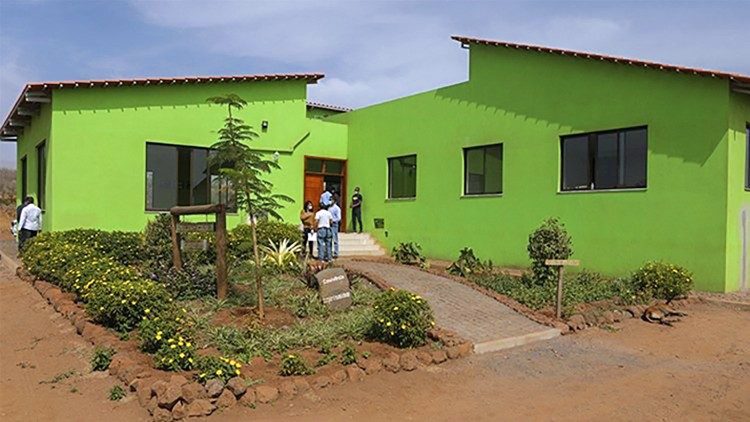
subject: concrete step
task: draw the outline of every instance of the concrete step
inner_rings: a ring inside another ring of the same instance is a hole
[[[386,252],[369,233],[339,233],[339,256],[385,256]],[[315,246],[315,252],[317,255],[317,243]]]

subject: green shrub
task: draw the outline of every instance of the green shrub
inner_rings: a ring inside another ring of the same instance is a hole
[[[132,268],[120,264],[110,257],[102,256],[95,256],[88,260],[79,262],[75,265],[71,265],[60,280],[59,284],[62,289],[74,292],[83,299],[92,287],[98,283],[107,282],[112,282],[118,280],[133,280],[139,278],[138,272]]]
[[[303,293],[291,295],[288,296],[286,300],[286,307],[294,313],[298,318],[306,318],[312,316],[325,316],[329,314],[329,308],[321,302],[319,295],[314,290],[310,290]]]
[[[207,356],[198,357],[196,368],[198,369],[198,373],[197,377],[199,381],[204,383],[211,379],[219,379],[225,382],[232,378],[241,374],[242,363],[225,357]]]
[[[282,359],[280,365],[279,375],[285,376],[306,375],[310,375],[314,373],[314,371],[301,356],[294,354],[287,354]]]
[[[167,307],[172,300],[169,294],[163,286],[149,280],[138,279],[134,280],[106,282],[96,284],[85,294],[86,310],[94,321],[120,332],[128,332],[138,325],[143,318],[159,313]]]
[[[476,283],[481,286],[497,292],[512,298],[518,302],[533,309],[539,309],[551,304],[555,300],[556,294],[552,284],[539,285],[534,281],[532,277],[525,275],[519,278],[503,274],[498,274],[494,275],[485,275],[471,279]]]
[[[114,401],[118,401],[125,397],[126,395],[126,391],[119,385],[114,385],[109,391],[109,400]]]
[[[108,369],[111,362],[112,358],[117,352],[113,349],[108,347],[104,347],[96,346],[90,362],[93,371],[104,371]]]
[[[544,221],[541,226],[530,235],[527,250],[532,263],[532,271],[534,279],[537,284],[542,284],[551,283],[555,281],[557,274],[556,268],[547,266],[544,260],[551,259],[568,259],[573,253],[571,239],[564,227],[556,218],[551,218]]]
[[[420,245],[413,242],[402,242],[392,249],[392,255],[396,261],[402,264],[424,266],[426,261],[425,257],[422,254]]]
[[[346,344],[342,350],[341,357],[341,361],[342,365],[348,365],[353,364],[357,362],[357,356],[356,349],[350,344]]]
[[[256,230],[258,245],[279,244],[283,239],[294,240],[301,238],[301,234],[297,225],[282,222],[273,220],[259,220],[256,226]],[[233,258],[240,260],[251,260],[253,256],[252,229],[250,225],[245,224],[241,224],[231,230],[229,234],[229,251]]]
[[[178,270],[172,267],[163,267],[156,269],[150,275],[152,280],[157,281],[165,287],[172,295],[176,300],[191,300],[216,295],[216,271],[214,265],[203,265],[197,266],[191,263],[186,262],[183,266],[183,270]]]
[[[693,287],[693,283],[692,274],[683,267],[668,263],[662,262],[649,262],[632,274],[632,279],[634,286],[637,290],[636,294],[646,298],[654,298],[666,300],[669,303],[676,298],[687,295]]]
[[[154,364],[159,369],[171,371],[189,370],[193,369],[195,362],[195,348],[190,339],[179,335],[167,338],[161,345],[154,357]]]
[[[143,242],[143,247],[146,257],[143,267],[152,272],[162,269],[167,269],[172,266],[171,220],[171,216],[167,213],[160,213],[148,222],[144,231]]]
[[[111,232],[94,229],[75,229],[56,233],[60,240],[65,242],[90,248],[103,255],[110,257],[121,264],[126,265],[132,265],[140,263],[143,259],[144,253],[142,238],[141,234],[136,232],[129,232],[115,231]]]
[[[419,296],[405,290],[389,290],[378,297],[373,307],[374,311],[374,319],[371,332],[373,337],[378,340],[401,348],[421,346],[427,342],[427,332],[434,324],[434,319],[430,308],[426,301]]]
[[[467,247],[462,249],[459,254],[459,258],[446,269],[449,273],[463,277],[486,273],[492,271],[492,261],[483,262],[475,256],[473,250]]]
[[[263,265],[275,272],[282,273],[300,273],[301,267],[298,256],[302,248],[299,242],[284,239],[278,243],[270,242],[268,246],[264,245],[260,246],[263,256],[262,261]]]
[[[322,355],[316,363],[316,367],[322,367],[335,360],[337,356],[333,351],[329,344],[324,344],[319,351]]]
[[[141,350],[148,353],[154,353],[162,347],[170,338],[192,338],[194,330],[193,324],[186,315],[187,310],[174,307],[170,307],[157,314],[149,312],[149,316],[144,317],[139,324],[138,329],[138,334]]]
[[[30,273],[37,277],[53,284],[59,284],[66,273],[71,267],[77,266],[84,262],[91,260],[102,255],[87,247],[62,241],[55,233],[45,233],[31,240],[22,255],[23,263]]]

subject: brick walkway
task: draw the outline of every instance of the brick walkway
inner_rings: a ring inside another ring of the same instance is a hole
[[[361,261],[352,261],[345,264],[347,268],[380,276],[392,286],[419,294],[427,300],[435,315],[437,325],[450,330],[473,343],[476,353],[488,352],[516,346],[538,340],[548,339],[559,335],[559,331],[532,321],[493,299],[455,281],[412,268],[391,264]]]

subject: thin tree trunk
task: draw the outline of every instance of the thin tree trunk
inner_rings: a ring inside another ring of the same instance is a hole
[[[262,282],[262,272],[256,230],[256,221],[253,214],[250,214],[251,222],[251,228],[255,263],[256,269],[255,267],[256,286],[258,298],[258,314],[260,319],[264,319],[265,310],[264,309],[264,296]]]

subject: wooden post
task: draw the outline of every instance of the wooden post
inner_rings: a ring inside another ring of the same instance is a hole
[[[545,265],[550,266],[554,266],[558,267],[558,282],[557,289],[556,312],[556,318],[559,319],[561,318],[562,303],[563,291],[563,286],[564,266],[580,266],[580,260],[550,259],[545,260]]]
[[[226,298],[228,291],[226,254],[227,254],[227,243],[226,216],[225,207],[222,205],[216,214],[216,229],[215,233],[216,241],[216,251],[217,255],[216,260],[217,292],[217,296],[220,300]]]
[[[177,270],[181,270],[183,266],[180,249],[180,234],[178,233],[179,215],[173,214],[171,216],[171,233],[172,247],[173,265]]]

